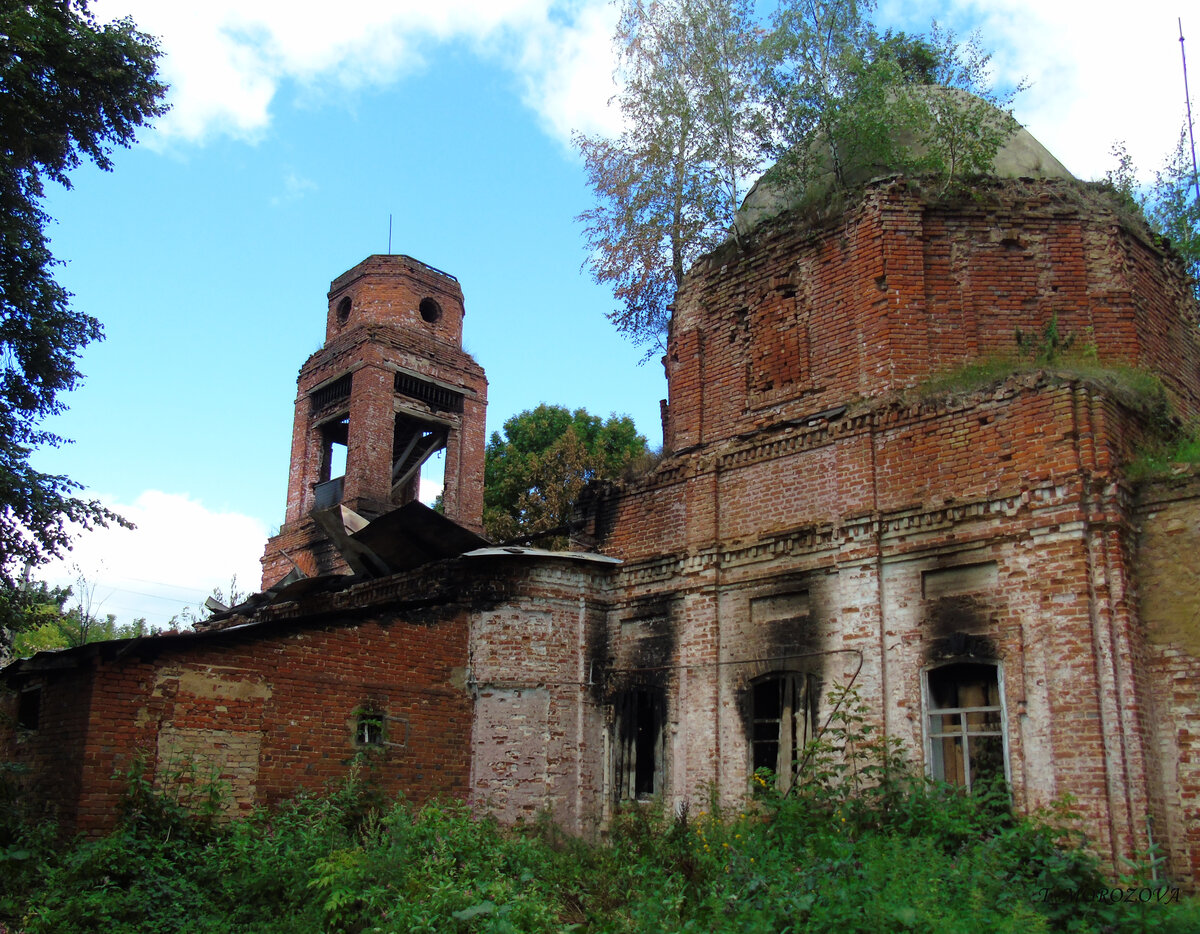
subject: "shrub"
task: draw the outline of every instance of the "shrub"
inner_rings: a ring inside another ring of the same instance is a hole
[[[460,803],[388,801],[371,783],[369,769],[359,769],[327,795],[303,797],[232,823],[216,822],[218,787],[189,782],[157,789],[131,773],[125,822],[103,840],[79,843],[39,861],[34,884],[14,889],[7,903],[16,927],[28,932],[281,932],[439,932],[638,934],[642,932],[840,932],[985,930],[1007,932],[1200,929],[1200,908],[1133,874],[1118,883],[1161,894],[1148,903],[1114,902],[1068,802],[1028,819],[1012,813],[1004,786],[971,795],[916,774],[900,759],[895,742],[877,733],[856,693],[840,690],[832,697],[835,715],[814,745],[803,753],[800,779],[788,794],[776,792],[773,776],[758,775],[755,793],[740,812],[724,813],[714,795],[697,814],[641,804],[617,811],[605,844],[591,844],[565,836],[548,818],[506,830]]]

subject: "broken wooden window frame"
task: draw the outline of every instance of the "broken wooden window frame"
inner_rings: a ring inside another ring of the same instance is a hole
[[[376,707],[364,706],[356,709],[352,714],[353,724],[353,745],[358,749],[408,748],[410,723],[406,718],[390,715]]]
[[[750,771],[752,775],[765,768],[775,776],[775,788],[781,793],[787,793],[796,782],[799,764],[807,744],[815,738],[821,693],[821,681],[814,673],[801,671],[776,671],[757,678],[750,684],[750,734],[748,738]]]
[[[1010,763],[1002,665],[997,662],[960,659],[924,669],[922,673],[925,714],[922,718],[928,775],[933,779],[961,786],[968,791],[976,790],[983,782],[1010,781]]]
[[[646,801],[661,795],[664,789],[664,755],[666,728],[666,692],[660,687],[643,685],[630,687],[616,693],[612,702],[613,722],[612,768],[614,797],[617,802]]]

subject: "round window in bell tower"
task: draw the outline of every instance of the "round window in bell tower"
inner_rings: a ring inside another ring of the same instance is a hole
[[[419,313],[424,321],[431,324],[436,323],[440,318],[442,313],[442,309],[437,301],[430,297],[427,297],[422,299],[419,305]]]
[[[349,317],[352,305],[352,299],[347,295],[340,300],[336,308],[336,316],[338,324],[345,324]]]

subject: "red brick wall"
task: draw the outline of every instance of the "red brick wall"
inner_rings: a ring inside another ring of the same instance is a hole
[[[1171,870],[1178,876],[1200,879],[1200,474],[1181,468],[1177,476],[1145,484],[1138,495],[1137,601],[1143,638],[1139,654],[1154,728],[1150,752],[1154,760],[1152,795],[1156,839],[1165,851]]]
[[[1033,373],[984,390],[940,401],[859,403],[840,416],[811,425],[768,430],[713,446],[710,451],[667,459],[657,473],[627,493],[596,499],[591,520],[605,552],[630,561],[683,553],[714,544],[732,545],[797,529],[839,524],[842,520],[875,512],[888,513],[1019,495],[1040,484],[1063,485],[1062,497],[1081,498],[1095,473],[1110,475],[1142,436],[1137,416],[1108,394],[1102,385]]]
[[[566,831],[591,835],[597,831],[605,815],[604,782],[604,671],[608,661],[602,632],[605,620],[604,583],[613,567],[583,558],[499,556],[471,560],[478,574],[508,580],[509,592],[503,601],[471,613],[472,687],[475,698],[470,798],[475,805],[505,821],[534,820],[547,813]]]
[[[1139,634],[1129,595],[1130,514],[1108,465],[1111,451],[1131,435],[1129,413],[1083,386],[1011,388],[1000,400],[984,393],[949,410],[913,411],[805,449],[789,451],[764,438],[760,461],[749,450],[721,457],[721,495],[714,504],[722,534],[705,542],[677,540],[658,551],[617,523],[613,541],[629,549],[615,592],[618,600],[669,605],[671,717],[673,721],[670,796],[676,801],[699,801],[713,782],[731,805],[744,793],[750,765],[745,710],[747,686],[755,677],[794,666],[819,672],[827,686],[853,680],[883,729],[902,739],[913,762],[923,763],[922,675],[950,637],[982,640],[986,660],[999,662],[1003,672],[1011,779],[1016,802],[1025,809],[1041,808],[1068,791],[1075,797],[1099,849],[1113,858],[1143,849],[1152,773],[1152,721],[1137,668],[1130,665]],[[996,567],[994,582],[949,610],[922,592],[925,572],[989,562]],[[812,609],[803,618],[759,624],[749,606],[758,596],[792,592],[809,593]],[[617,660],[639,656],[638,637],[628,626],[610,626],[610,650]],[[877,497],[875,509],[837,513],[837,497],[853,503]],[[964,435],[981,450],[977,467],[958,458]],[[633,516],[640,497],[635,491],[620,503],[623,517]],[[711,498],[712,471],[691,481]]]
[[[870,187],[861,201],[824,226],[786,221],[765,226],[745,251],[729,244],[696,264],[677,297],[666,359],[670,399],[666,448],[678,451],[771,424],[807,418],[830,407],[912,385],[928,375],[986,355],[1014,353],[1016,329],[1036,338],[1054,314],[1061,334],[1073,336],[1079,346],[1093,339],[1102,361],[1137,363],[1162,375],[1179,408],[1186,413],[1200,412],[1200,342],[1196,334],[1196,310],[1181,266],[1117,216],[1100,195],[1073,182],[996,181],[969,201],[935,202],[901,179]]]
[[[27,768],[28,772],[11,776],[25,794],[25,802],[36,816],[45,816],[58,821],[66,829],[73,825],[85,767],[90,681],[71,671],[42,672],[17,685],[0,687],[0,761],[16,763]],[[41,704],[38,730],[29,732],[15,729],[19,690],[26,687],[41,690]]]
[[[1061,334],[1094,342],[1101,361],[1137,363],[1160,374],[1181,413],[1200,412],[1200,359],[1195,306],[1178,263],[1116,217],[1094,194],[1069,183],[998,182],[969,203],[936,203],[900,179],[877,186],[839,218],[818,225],[785,217],[740,250],[730,245],[697,264],[677,298],[667,358],[670,395],[665,460],[654,474],[631,487],[596,491],[585,507],[591,534],[605,553],[623,558],[613,614],[639,601],[670,606],[670,798],[686,802],[714,783],[731,804],[744,793],[749,767],[745,698],[752,678],[793,665],[815,667],[828,685],[853,679],[882,728],[902,738],[913,761],[924,762],[922,672],[956,644],[1002,668],[1011,779],[1017,804],[1032,810],[1068,792],[1076,796],[1092,837],[1113,863],[1147,846],[1146,815],[1164,814],[1158,729],[1167,702],[1154,700],[1134,591],[1135,522],[1121,471],[1144,434],[1145,414],[1125,391],[1104,382],[1037,372],[942,397],[901,394],[932,373],[984,356],[1014,354],[1018,327],[1036,339],[1053,314]],[[991,567],[992,584],[946,605],[925,597],[924,575],[978,565]],[[803,591],[813,608],[801,617],[754,623],[754,600]],[[609,625],[615,658],[642,652],[636,630]],[[1155,838],[1183,848],[1188,831],[1177,821]]]
[[[76,656],[84,667],[47,683],[47,728],[15,744],[16,761],[27,761],[36,771],[31,794],[61,804],[67,823],[81,832],[100,833],[113,825],[124,784],[122,776],[141,756],[158,781],[195,763],[197,780],[214,774],[231,792],[233,813],[293,796],[301,790],[320,791],[345,776],[355,753],[355,712],[365,707],[386,714],[389,745],[372,757],[372,776],[383,790],[419,800],[436,795],[467,796],[471,702],[466,690],[467,620],[454,610],[413,622],[385,610],[364,619],[340,619],[296,625],[268,623],[249,631],[101,644]],[[69,722],[56,711],[75,711]]]
[[[461,347],[462,329],[465,310],[461,288],[454,277],[410,257],[398,254],[378,255],[370,257],[333,280],[328,295],[327,342],[359,326],[383,324],[411,330],[455,347]],[[441,313],[431,322],[421,315],[421,301],[432,298]],[[344,298],[351,298],[349,314],[342,321],[338,312]]]

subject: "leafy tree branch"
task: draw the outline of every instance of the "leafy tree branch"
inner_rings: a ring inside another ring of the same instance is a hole
[[[80,382],[77,359],[85,346],[103,336],[97,319],[70,306],[70,295],[53,277],[54,259],[44,232],[50,219],[41,206],[46,180],[70,187],[69,172],[88,160],[105,170],[112,169],[111,149],[132,144],[136,130],[166,111],[161,101],[166,89],[156,76],[159,45],[127,19],[98,24],[84,0],[34,0],[0,5],[0,233],[0,586],[13,589],[21,572],[69,549],[72,528],[125,521],[96,501],[77,498],[78,484],[68,477],[40,472],[29,461],[37,447],[61,445],[65,440],[40,427],[43,419],[64,409],[62,397]]]

